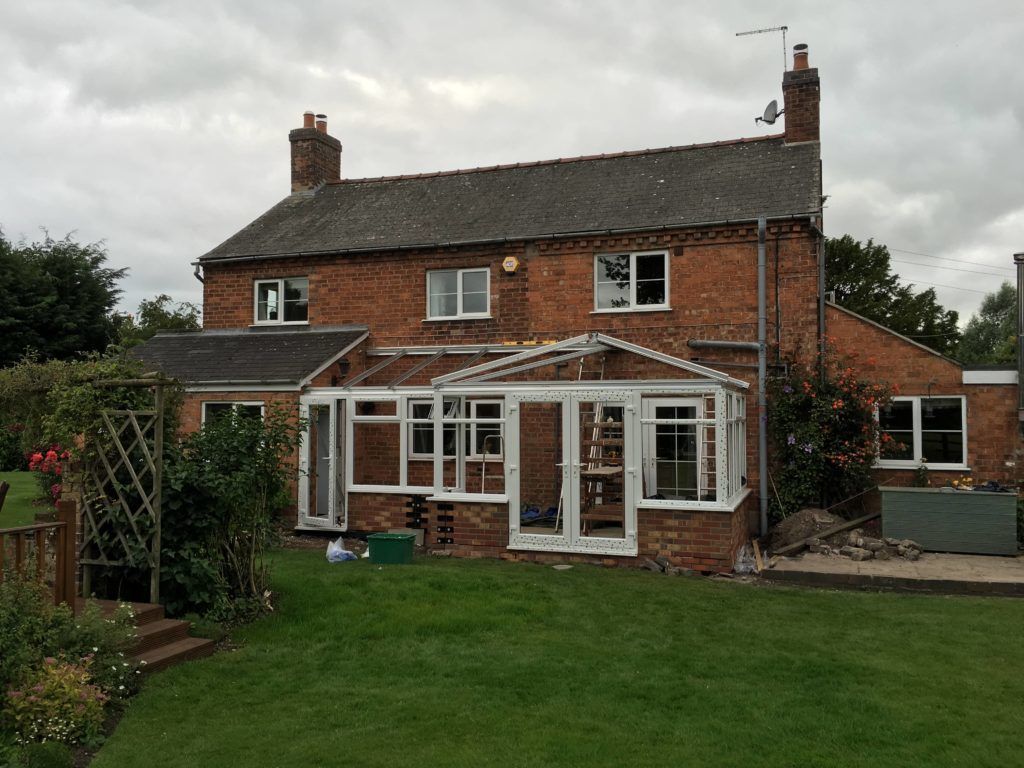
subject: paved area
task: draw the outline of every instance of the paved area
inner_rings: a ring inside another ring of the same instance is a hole
[[[1024,597],[1024,556],[1010,557],[925,553],[916,563],[897,558],[887,561],[871,560],[856,562],[844,557],[807,553],[799,557],[779,559],[761,575],[768,580],[808,584],[818,586],[843,586],[961,594],[986,594]]]

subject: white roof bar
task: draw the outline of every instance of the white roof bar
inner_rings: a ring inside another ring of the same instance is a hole
[[[402,357],[406,354],[404,350],[399,350],[392,356],[386,358],[370,368],[363,371],[352,379],[341,386],[346,389],[350,389],[356,384],[368,378],[386,367]]]
[[[530,359],[579,344],[592,341],[591,334],[583,334],[552,344],[545,344],[525,350],[508,358],[492,361],[436,377],[430,381],[434,385],[444,384],[471,377],[508,365]]]
[[[602,344],[649,358],[680,369],[721,382],[726,382],[744,389],[750,388],[748,383],[711,368],[612,337],[596,333],[593,340]]]
[[[403,382],[410,378],[442,357],[447,353],[447,348],[442,348],[434,354],[426,358],[413,366],[407,371],[401,374],[388,384],[386,388],[393,389]]]
[[[590,345],[586,348],[570,352],[551,358],[536,360],[510,368],[486,373],[466,379],[459,383],[468,384],[477,383],[538,368],[547,366],[589,355],[597,352],[609,350],[609,346],[599,345]],[[510,361],[506,360],[502,362],[508,363]]]

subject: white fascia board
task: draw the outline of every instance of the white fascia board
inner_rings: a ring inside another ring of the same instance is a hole
[[[1018,383],[1018,373],[1014,370],[963,370],[963,384],[968,385],[1013,385]]]

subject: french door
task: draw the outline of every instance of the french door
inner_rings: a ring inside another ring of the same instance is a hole
[[[347,500],[345,484],[345,401],[332,398],[305,398],[300,406],[300,413],[307,425],[300,449],[299,502],[299,527],[310,527],[347,530]]]
[[[509,394],[508,432],[510,523],[510,548],[614,554],[636,554],[636,500],[640,479],[635,396],[625,392],[547,390],[543,392]]]

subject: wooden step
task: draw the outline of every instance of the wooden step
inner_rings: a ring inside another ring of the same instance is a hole
[[[624,441],[623,438],[600,438],[596,439],[586,439],[582,440],[582,445],[586,447],[597,446],[617,447],[622,446]]]
[[[150,650],[135,657],[141,662],[146,662],[141,668],[146,674],[159,671],[177,663],[203,658],[211,655],[215,649],[215,644],[211,639],[187,637]]]
[[[128,603],[132,608],[135,619],[135,625],[139,627],[148,623],[165,619],[164,609],[162,605],[150,603],[138,603],[132,602]],[[113,615],[122,602],[103,599],[91,599],[88,601],[98,605],[103,616],[108,617]],[[75,613],[80,613],[87,601],[83,598],[76,598]]]
[[[600,428],[616,428],[621,429],[623,426],[623,422],[619,421],[604,421],[602,422],[594,421],[581,422],[582,427],[591,429]]]
[[[132,651],[133,655],[138,656],[165,645],[187,638],[190,626],[189,622],[165,618],[155,621],[149,622],[138,627],[136,645]]]

